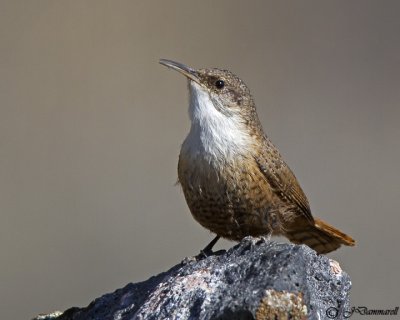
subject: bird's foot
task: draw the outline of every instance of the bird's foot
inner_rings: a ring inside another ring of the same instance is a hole
[[[215,251],[209,250],[210,251],[200,250],[200,253],[194,257],[197,261],[199,261],[208,257],[213,256],[218,256],[223,254],[227,251],[222,249],[220,250]]]
[[[221,237],[217,235],[203,250],[200,250],[200,253],[195,257],[197,260],[201,260],[210,256],[215,255],[220,255],[224,253],[225,251],[226,250],[221,250],[214,252],[212,249],[216,243],[220,238]]]

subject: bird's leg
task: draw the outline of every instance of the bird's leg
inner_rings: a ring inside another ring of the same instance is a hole
[[[221,237],[217,235],[203,250],[200,250],[200,254],[195,258],[201,259],[209,256],[213,254],[213,253],[212,249],[217,242],[220,238]]]
[[[220,238],[221,237],[217,235],[202,251],[202,252],[206,254],[208,253],[212,253],[212,249],[217,242]]]

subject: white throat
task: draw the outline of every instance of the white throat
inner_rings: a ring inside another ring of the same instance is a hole
[[[215,108],[209,94],[208,90],[193,81],[190,81],[190,97],[189,114],[191,122],[191,126],[190,131],[182,146],[181,153],[190,156],[203,159],[211,163],[219,163],[233,160],[241,154],[244,154],[251,146],[251,140],[241,119],[235,114],[227,116],[219,111]]]

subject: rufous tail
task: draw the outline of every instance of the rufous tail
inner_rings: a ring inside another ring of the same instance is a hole
[[[315,225],[309,224],[305,225],[300,228],[293,229],[287,232],[286,235],[291,242],[298,244],[305,244],[314,249],[317,253],[322,254],[328,253],[337,249],[342,245],[351,246],[355,246],[355,240],[340,231],[327,223],[319,219],[315,218]]]

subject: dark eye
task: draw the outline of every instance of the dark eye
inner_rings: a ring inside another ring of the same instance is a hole
[[[221,89],[223,88],[225,84],[224,81],[219,79],[219,81],[218,79],[215,83],[215,85],[217,89]]]

